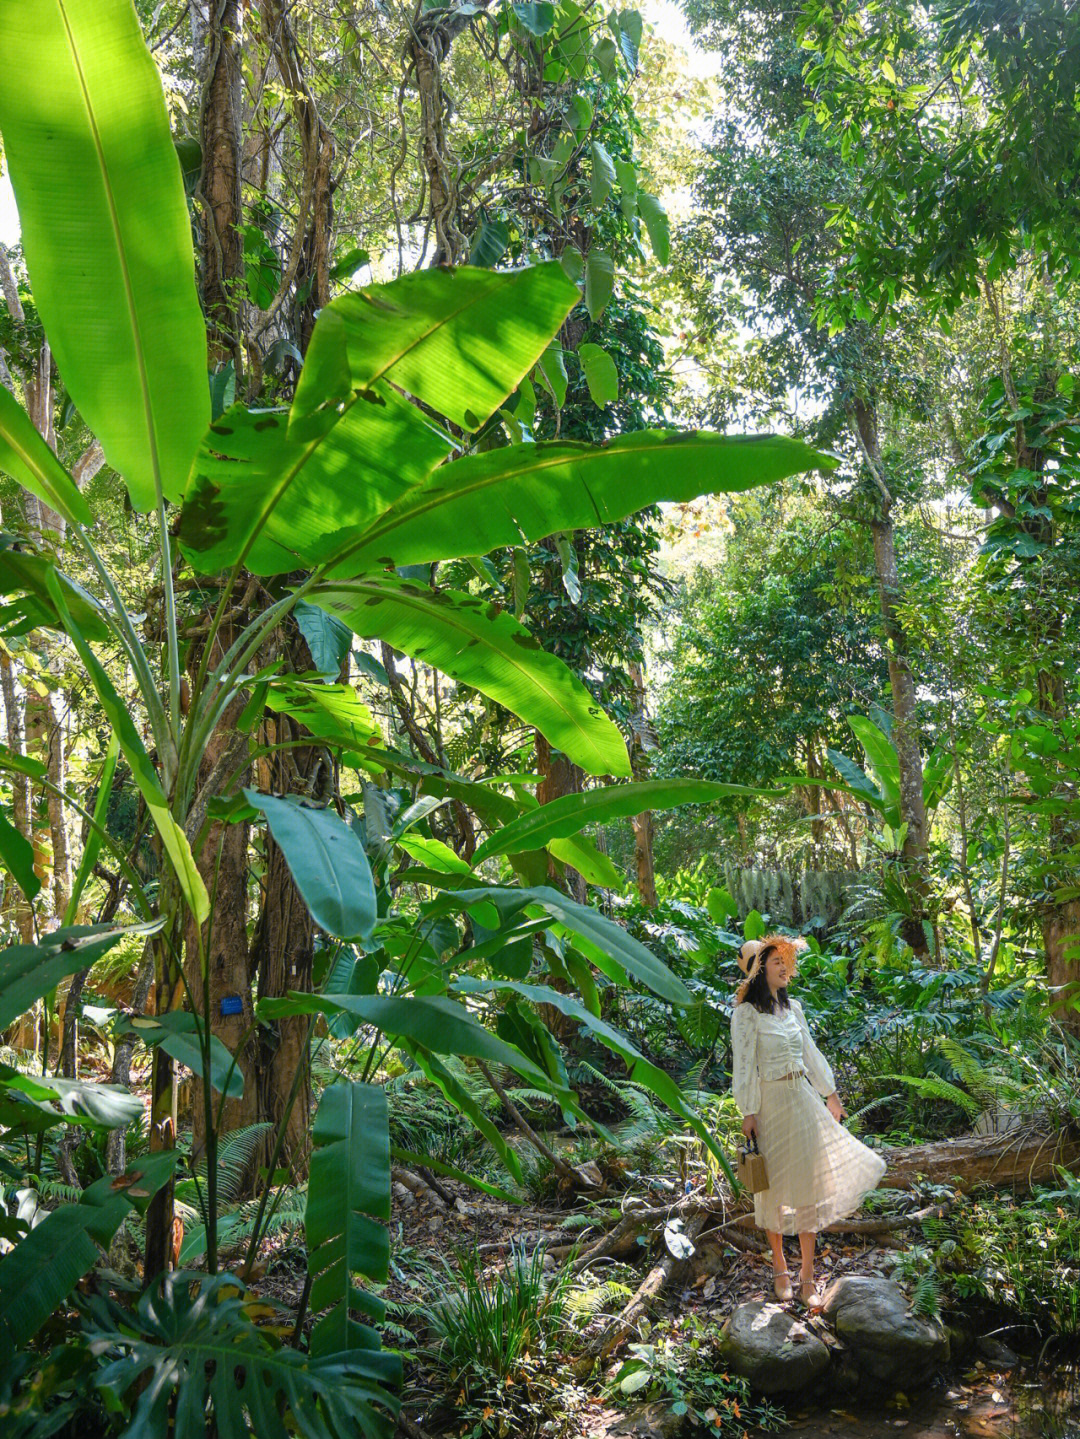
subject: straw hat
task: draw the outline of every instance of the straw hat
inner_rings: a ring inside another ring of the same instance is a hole
[[[762,940],[747,941],[742,947],[737,957],[737,962],[745,977],[736,994],[736,1003],[742,1003],[751,984],[761,969],[761,954],[768,950],[775,950],[781,954],[788,968],[790,978],[794,976],[797,969],[798,955],[808,948],[806,940],[776,933],[765,936]]]

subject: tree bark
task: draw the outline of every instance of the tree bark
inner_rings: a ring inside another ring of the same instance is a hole
[[[887,1151],[888,1172],[880,1183],[883,1188],[910,1189],[918,1177],[936,1184],[953,1185],[965,1192],[983,1183],[999,1187],[1009,1187],[1019,1192],[1053,1179],[1057,1166],[1075,1172],[1080,1161],[1080,1136],[1060,1130],[1047,1134],[1033,1134],[1029,1125],[1012,1132],[989,1136],[971,1136]]]
[[[582,793],[584,772],[559,751],[553,750],[544,736],[537,731],[533,734],[538,772],[543,776],[537,791],[537,800],[541,806],[565,795]],[[585,902],[587,887],[584,878],[570,866],[566,866],[566,882],[573,898],[581,903]],[[553,861],[548,860],[553,879],[557,879]]]
[[[924,912],[928,892],[926,866],[928,843],[928,828],[923,792],[923,770],[919,738],[915,684],[899,607],[902,597],[897,560],[891,496],[885,483],[875,404],[856,397],[853,407],[857,439],[880,495],[876,518],[870,520],[893,711],[893,743],[898,756],[901,820],[907,827],[902,851],[914,894]],[[929,949],[921,921],[924,915],[918,912],[903,928],[903,937],[916,953],[924,956]]]
[[[648,750],[656,746],[648,721],[643,673],[640,664],[632,663],[628,667],[634,693],[633,733],[628,745],[633,781],[641,781],[647,778],[650,769]],[[655,907],[658,901],[653,853],[654,819],[651,811],[643,811],[633,817],[635,872],[639,901],[646,909]]]
[[[201,204],[201,293],[210,338],[212,359],[216,364],[231,356],[239,378],[243,367],[243,263],[241,171],[242,163],[242,0],[210,0],[201,39],[204,49],[199,139],[202,149],[203,165],[197,194]],[[191,7],[193,30],[196,26],[196,9]]]
[[[1042,929],[1046,958],[1047,979],[1050,987],[1058,992],[1051,997],[1051,1009],[1062,1026],[1074,1035],[1080,1036],[1080,899],[1072,899],[1049,910],[1043,918]]]
[[[3,694],[5,717],[5,741],[10,752],[21,755],[25,753],[25,719],[21,697],[18,692],[13,662],[6,648],[0,646],[0,688]],[[29,843],[33,844],[31,795],[29,777],[12,771],[8,777],[12,792],[12,821],[16,829]],[[13,882],[9,882],[13,891],[12,910],[21,943],[30,945],[33,941],[33,910],[23,893]]]

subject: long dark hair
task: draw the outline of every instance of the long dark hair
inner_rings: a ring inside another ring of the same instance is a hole
[[[771,1014],[785,1010],[790,1006],[786,987],[778,990],[774,998],[767,981],[765,969],[767,960],[778,951],[776,947],[770,945],[759,953],[760,966],[757,974],[748,986],[743,1002],[750,1002],[760,1013]]]

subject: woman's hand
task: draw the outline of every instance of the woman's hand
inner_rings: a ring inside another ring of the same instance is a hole
[[[847,1116],[847,1112],[840,1099],[838,1092],[835,1091],[827,1097],[826,1104],[832,1117],[839,1123]]]
[[[743,1118],[742,1125],[742,1131],[745,1137],[757,1139],[758,1129],[755,1115],[748,1115]]]

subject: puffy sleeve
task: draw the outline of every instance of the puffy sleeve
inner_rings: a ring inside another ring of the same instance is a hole
[[[812,1038],[801,1004],[794,999],[790,1003],[803,1037],[803,1057],[807,1074],[818,1093],[825,1097],[836,1091],[836,1085],[833,1071]]]
[[[733,1096],[740,1111],[744,1116],[756,1114],[760,1106],[761,1094],[757,1062],[757,1012],[751,1003],[736,1004],[733,1011],[731,1025],[733,1058],[732,1085]]]

